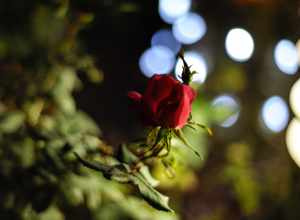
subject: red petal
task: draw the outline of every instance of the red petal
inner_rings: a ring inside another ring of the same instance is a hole
[[[127,93],[127,96],[131,99],[136,102],[138,102],[142,99],[142,95],[139,93],[135,91],[131,91]]]
[[[148,82],[146,90],[144,94],[145,96],[145,98],[149,98],[157,100],[160,100],[164,98],[170,94],[174,86],[179,83],[179,82],[169,75],[161,75],[155,74]]]
[[[144,103],[145,103],[153,115],[154,114],[155,114],[157,110],[157,108],[160,102],[170,95],[175,85],[179,83],[179,82],[169,75],[161,75],[155,74],[149,81],[145,92],[143,98]]]
[[[183,87],[183,91],[189,98],[191,103],[193,102],[197,95],[196,91],[194,89],[187,85],[182,85]]]
[[[186,123],[189,117],[191,110],[191,104],[193,100],[196,96],[196,92],[190,87],[186,85],[180,84],[179,85],[175,87],[173,92],[173,96],[166,100],[170,103],[175,103],[170,105],[166,104],[160,106],[161,115],[160,113],[160,119],[164,124],[166,127],[175,128],[182,128]]]
[[[195,98],[193,97],[195,96],[191,97],[191,93],[190,87],[184,86],[183,85],[180,89],[181,95],[182,95],[177,109],[173,114],[173,118],[172,123],[173,123],[173,127],[180,128],[182,128],[186,123],[190,114],[191,110],[191,98]]]

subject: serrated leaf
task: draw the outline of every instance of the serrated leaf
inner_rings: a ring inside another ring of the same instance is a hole
[[[155,187],[159,185],[159,181],[154,178],[151,174],[148,166],[145,165],[141,167],[139,171],[142,176],[149,182],[152,187]]]
[[[159,192],[155,189],[153,187],[149,181],[139,171],[135,172],[131,170],[128,164],[122,163],[112,166],[108,166],[95,161],[91,162],[83,160],[79,155],[75,153],[78,160],[85,166],[94,170],[102,172],[104,176],[109,179],[115,180],[122,183],[131,183],[135,185],[138,189],[141,195],[150,205],[159,210],[167,211],[174,212],[168,205],[169,197],[165,196]]]
[[[139,173],[138,173],[134,175],[131,175],[131,179],[134,184],[137,185],[138,188],[141,194],[146,201],[155,208],[159,210],[173,212],[173,210],[169,207],[168,203],[169,201],[169,197],[165,196],[153,188],[149,182]]]
[[[110,175],[110,179],[115,180],[121,183],[127,183],[131,182],[130,173],[128,172],[129,170],[129,166],[125,164],[117,164],[119,165],[112,166],[112,167],[109,171],[108,175]]]
[[[146,165],[139,161],[139,159],[136,155],[131,152],[125,144],[123,144],[122,147],[122,162],[124,162],[128,164],[130,164],[134,163],[139,162],[140,169],[139,167],[139,173],[149,182],[152,187],[154,187],[158,186],[159,182],[159,181],[153,178],[148,167]]]
[[[80,162],[85,166],[91,169],[105,173],[109,173],[109,170],[112,168],[109,166],[105,165],[98,162],[91,162],[84,160],[76,153],[74,153],[74,154],[79,161]]]
[[[137,162],[138,162],[139,158],[129,150],[127,146],[124,144],[123,143],[121,147],[122,153],[122,159],[121,157],[122,162],[129,164],[131,164]]]

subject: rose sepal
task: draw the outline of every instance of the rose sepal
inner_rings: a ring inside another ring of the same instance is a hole
[[[203,124],[198,123],[191,120],[189,120],[187,124],[186,125],[186,126],[191,128],[195,130],[197,130],[197,128],[203,129],[204,130],[211,136],[213,136],[213,132],[212,132],[211,128],[210,128],[207,126]]]
[[[203,158],[201,154],[196,150],[194,148],[188,141],[185,137],[183,132],[181,131],[183,130],[177,129],[173,131],[175,132],[174,133],[178,139],[182,141],[185,145],[187,147],[197,156],[201,159],[203,160]]]

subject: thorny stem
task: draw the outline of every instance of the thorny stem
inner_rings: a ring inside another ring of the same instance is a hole
[[[184,57],[182,49],[178,54],[178,56],[181,60],[182,58],[183,64],[183,68],[181,77],[184,84],[189,85],[192,79],[193,72],[191,72],[190,67],[187,63]]]

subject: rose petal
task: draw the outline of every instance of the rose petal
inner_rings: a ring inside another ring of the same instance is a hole
[[[194,89],[187,85],[181,85],[183,86],[183,90],[185,90],[182,92],[186,93],[190,100],[190,103],[192,103],[196,97],[197,95],[196,91]]]
[[[189,117],[191,110],[191,98],[194,98],[192,97],[190,92],[193,91],[188,88],[191,88],[183,85],[179,85],[175,89],[177,93],[177,106],[174,110],[167,113],[166,114],[168,127],[177,128],[182,128],[186,123]]]
[[[155,114],[157,110],[159,103],[170,95],[173,89],[176,84],[179,84],[179,81],[175,80],[172,76],[168,75],[161,75],[155,74],[149,81],[147,85],[147,87],[143,97],[143,101],[147,106],[152,114]]]
[[[137,102],[141,101],[142,97],[143,96],[139,93],[135,91],[131,91],[127,93],[127,96],[134,101]]]
[[[186,124],[188,119],[191,112],[191,105],[196,96],[196,92],[189,86],[181,83],[169,75],[161,75],[155,74],[148,82],[147,87],[143,95],[137,92],[133,91],[128,93],[129,98],[135,101],[137,107],[141,113],[142,119],[145,124],[153,126],[160,126],[172,128],[182,128]]]

